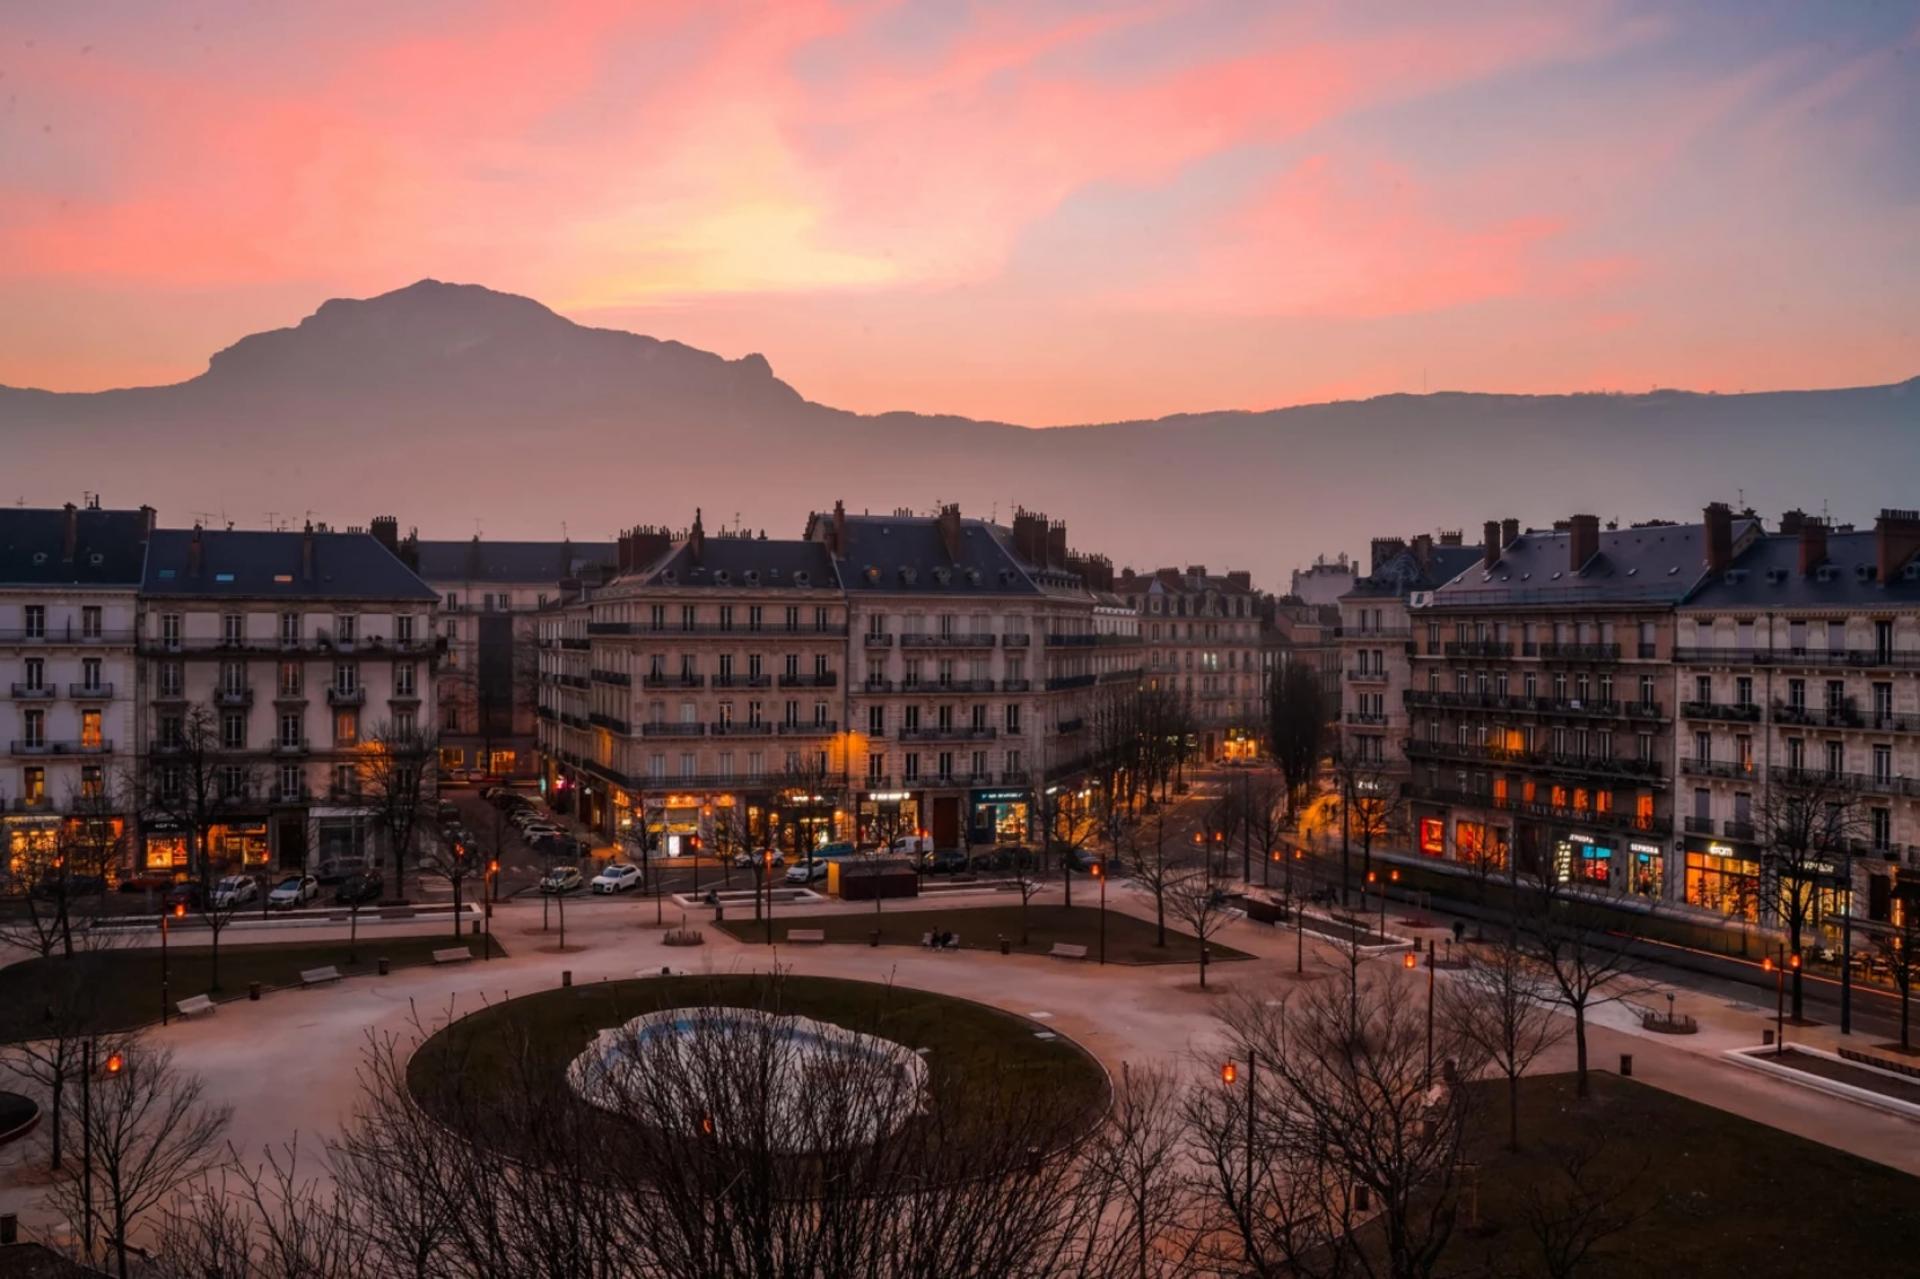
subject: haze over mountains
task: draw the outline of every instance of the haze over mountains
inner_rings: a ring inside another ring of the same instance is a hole
[[[1920,506],[1920,377],[1890,386],[1719,396],[1688,394],[1528,396],[1446,393],[1042,430],[921,413],[858,415],[807,401],[756,354],[733,361],[671,341],[577,325],[527,298],[429,280],[367,300],[330,300],[295,327],[249,336],[213,356],[206,373],[178,385],[75,394],[0,388],[0,499],[48,505],[99,491],[107,504],[153,503],[174,524],[203,511],[242,524],[311,517],[346,526],[387,512],[433,536],[544,537],[606,538],[621,524],[684,524],[701,505],[710,529],[732,521],[797,536],[807,512],[842,498],[853,511],[958,500],[966,514],[1009,516],[1015,502],[1067,521],[1072,545],[1143,569],[1176,562],[1251,568],[1262,586],[1285,588],[1286,571],[1325,551],[1364,555],[1369,536],[1465,527],[1509,515],[1537,525],[1579,510],[1609,519],[1690,518],[1710,499],[1743,501],[1770,518],[1791,505],[1865,521],[1881,506]]]

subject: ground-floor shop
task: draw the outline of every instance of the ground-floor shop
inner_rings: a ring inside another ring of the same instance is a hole
[[[381,848],[375,816],[364,809],[329,807],[287,807],[247,816],[234,816],[209,826],[202,842],[212,869],[224,872],[308,871],[346,873],[380,865]],[[147,816],[140,824],[134,861],[138,870],[186,876],[192,872],[193,833],[188,823],[175,817]]]

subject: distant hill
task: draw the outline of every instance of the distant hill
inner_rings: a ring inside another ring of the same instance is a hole
[[[797,534],[807,512],[843,498],[854,511],[959,501],[968,514],[1008,514],[1016,502],[1068,521],[1071,543],[1138,567],[1194,563],[1251,568],[1261,585],[1284,586],[1287,571],[1323,551],[1364,555],[1368,537],[1478,524],[1509,515],[1537,525],[1579,510],[1610,518],[1689,517],[1708,500],[1742,501],[1769,515],[1792,505],[1863,521],[1882,505],[1920,506],[1920,379],[1879,387],[1777,393],[1530,396],[1442,393],[1040,430],[949,416],[854,414],[807,401],[755,354],[732,361],[676,342],[575,324],[527,298],[428,280],[367,300],[330,300],[295,327],[252,335],[213,356],[205,374],[176,385],[73,395],[0,387],[0,498],[54,503],[93,489],[114,503],[152,502],[172,522],[202,510],[256,525],[269,513],[349,524],[386,512],[430,535],[541,536],[603,537],[624,523],[684,523],[698,503],[713,526],[733,518],[780,536]]]

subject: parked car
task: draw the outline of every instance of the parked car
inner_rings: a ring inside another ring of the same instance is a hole
[[[786,862],[784,854],[777,850],[771,850],[771,857],[769,862],[769,850],[761,849],[752,851],[743,850],[735,855],[734,861],[735,867],[750,868],[764,864],[770,864],[774,868],[785,868]]]
[[[338,884],[357,874],[365,872],[368,868],[364,858],[344,859],[323,861],[316,868],[314,874],[321,885]]]
[[[106,892],[106,881],[103,875],[70,874],[63,876],[47,876],[38,881],[31,891],[32,896],[43,899],[56,899],[63,893],[68,897],[97,895]]]
[[[583,886],[584,880],[578,867],[572,864],[552,867],[539,881],[539,892],[551,894],[559,894],[577,891]]]
[[[610,864],[592,879],[590,887],[595,894],[612,894],[626,891],[639,885],[641,878],[641,870],[631,863],[615,863]]]
[[[786,871],[785,880],[790,883],[806,884],[828,877],[830,862],[816,859],[810,862],[799,862]]]
[[[522,839],[529,844],[537,844],[543,840],[560,838],[564,833],[559,826],[549,823],[532,823],[521,829]]]
[[[224,910],[235,909],[257,900],[259,896],[259,885],[251,876],[230,875],[222,878],[215,885],[212,897],[214,908]]]
[[[929,874],[949,874],[965,872],[970,869],[970,859],[965,851],[957,849],[929,851],[922,856],[922,865]]]
[[[167,871],[148,870],[130,874],[119,879],[117,888],[120,893],[135,893],[155,891],[163,891],[171,887],[175,881],[172,873]]]
[[[170,909],[176,906],[183,906],[192,910],[198,910],[205,899],[205,894],[201,884],[196,881],[184,881],[175,885],[167,893],[164,899],[165,906]]]
[[[896,855],[912,856],[929,854],[935,851],[934,842],[930,836],[919,834],[896,837],[890,844],[890,851]]]
[[[384,888],[382,876],[375,872],[362,872],[348,876],[335,891],[335,902],[346,905],[366,905],[376,903],[380,900]]]
[[[1002,871],[1029,870],[1037,866],[1037,858],[1033,851],[1026,846],[1009,844],[996,847],[990,855],[990,864],[993,869]]]
[[[563,833],[529,841],[537,851],[550,858],[558,860],[576,860],[590,856],[591,846],[585,841]]]
[[[285,909],[297,908],[313,900],[318,894],[318,880],[311,875],[290,875],[285,878],[269,892],[267,903],[269,907]]]
[[[835,841],[820,845],[814,852],[814,857],[818,859],[837,860],[856,856],[856,848],[850,841]]]
[[[1071,870],[1091,874],[1095,866],[1101,865],[1104,859],[1087,849],[1077,849],[1066,855],[1064,861]]]

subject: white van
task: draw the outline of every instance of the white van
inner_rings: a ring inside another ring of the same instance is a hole
[[[895,838],[890,846],[890,852],[895,855],[908,856],[917,856],[934,851],[934,842],[930,836],[916,834]]]

